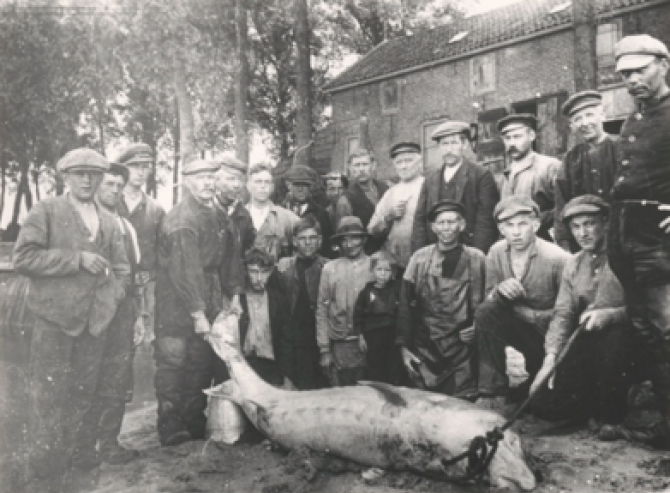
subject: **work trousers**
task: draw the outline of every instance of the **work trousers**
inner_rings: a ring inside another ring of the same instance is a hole
[[[511,304],[501,300],[495,299],[483,302],[477,309],[475,317],[475,323],[477,336],[479,367],[478,394],[484,396],[506,396],[509,391],[509,381],[506,371],[506,360],[505,347],[510,346],[522,353],[525,359],[526,369],[530,376],[524,385],[520,388],[520,392],[525,392],[542,365],[545,353],[544,349],[545,329],[526,322],[514,315]]]
[[[633,351],[633,337],[632,328],[628,325],[621,324],[608,326],[596,332],[582,332],[576,339],[557,369],[552,390],[546,383],[533,400],[532,407],[534,414],[548,421],[575,420],[594,418],[605,424],[618,424],[624,421],[627,413],[627,395],[631,383],[630,370]]]
[[[367,347],[367,359],[368,365],[366,374],[366,378],[370,380],[392,384],[397,384],[399,352],[399,348],[395,344],[394,337],[395,335],[393,327],[387,327],[365,332],[364,335]]]
[[[318,347],[315,341],[312,345],[306,344],[299,345],[288,343],[286,349],[286,356],[288,359],[288,366],[290,370],[288,376],[292,383],[300,390],[312,390],[327,387],[320,365],[320,355]]]
[[[199,335],[194,333],[187,337],[158,337],[153,341],[156,366],[154,383],[158,404],[158,433],[162,442],[178,432],[187,430],[193,439],[201,439],[205,437],[207,396],[203,393],[203,389],[210,388],[214,374],[214,362],[217,358],[211,346]]]
[[[96,338],[87,331],[77,336],[71,336],[64,333],[54,324],[38,317],[35,322],[31,344],[30,368],[29,425],[30,446],[29,451],[29,476],[35,479],[60,481],[70,464],[82,422],[94,401],[105,344],[104,334]]]

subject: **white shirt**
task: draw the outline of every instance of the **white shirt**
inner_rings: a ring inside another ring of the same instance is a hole
[[[253,224],[256,231],[260,230],[268,215],[270,210],[270,203],[266,206],[260,207],[255,206],[250,203],[248,206],[248,209],[252,218]]]
[[[453,177],[457,172],[459,170],[463,163],[462,159],[461,162],[458,164],[454,166],[445,166],[444,172],[443,176],[445,183],[449,183]]]
[[[249,291],[247,294],[247,298],[249,313],[249,326],[244,345],[244,352],[246,355],[253,354],[256,356],[274,360],[274,354],[272,336],[270,325],[267,291],[260,293]]]
[[[143,193],[139,194],[135,200],[135,198],[131,198],[129,195],[124,193],[123,198],[129,212],[132,213],[143,199]]]

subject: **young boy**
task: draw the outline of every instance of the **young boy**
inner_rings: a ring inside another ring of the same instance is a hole
[[[361,351],[367,354],[368,371],[367,379],[388,383],[393,383],[393,376],[394,362],[397,358],[398,350],[395,346],[395,326],[398,309],[399,295],[395,275],[398,267],[397,261],[393,255],[383,250],[373,254],[370,258],[374,281],[368,283],[358,296],[354,309],[354,333],[358,335]]]

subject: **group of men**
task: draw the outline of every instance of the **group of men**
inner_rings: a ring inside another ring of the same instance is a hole
[[[165,447],[205,437],[207,400],[202,390],[229,377],[209,343],[217,315],[232,312],[239,314],[239,346],[252,367],[271,384],[300,390],[354,384],[364,378],[378,342],[390,337],[396,350],[386,363],[406,371],[382,373],[389,383],[402,383],[471,400],[499,410],[503,401],[535,391],[534,412],[549,420],[587,420],[602,440],[631,439],[667,449],[670,445],[670,207],[668,50],[659,40],[643,35],[625,37],[617,46],[617,69],[638,105],[617,140],[604,133],[602,97],[594,90],[574,94],[562,108],[581,142],[561,160],[532,151],[538,125],[534,115],[512,114],[497,122],[510,161],[499,186],[489,170],[464,158],[471,130],[467,123],[448,121],[433,132],[444,164],[424,176],[420,145],[408,141],[394,145],[389,152],[400,181],[390,187],[374,178],[374,154],[362,148],[348,158],[348,177],[334,172],[323,177],[328,206],[324,207],[313,197],[318,178],[309,167],[293,166],[286,175],[288,194],[282,206],[271,201],[275,181],[270,166],[249,166],[230,155],[217,160],[195,160],[183,165],[183,199],[166,214],[142,189],[154,158],[150,146],[133,143],[112,163],[91,149],[69,151],[56,165],[69,191],[36,204],[25,221],[13,252],[16,271],[30,278],[28,305],[36,317],[31,349],[29,492],[85,491],[96,481],[99,463],[125,464],[139,455],[117,442],[126,404],[132,396],[132,363],[136,345],[153,339],[159,439]],[[624,425],[629,386],[650,379],[662,418],[656,425],[635,431]],[[509,347],[524,355],[526,378],[507,374]],[[556,360],[579,325],[584,328],[557,369]],[[557,373],[544,387],[540,382],[554,369]],[[244,184],[251,200],[241,202]]]

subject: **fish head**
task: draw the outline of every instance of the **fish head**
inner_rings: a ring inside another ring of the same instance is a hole
[[[492,485],[498,488],[515,488],[524,491],[532,491],[536,486],[536,479],[535,475],[527,463],[527,456],[520,437],[517,433],[509,430],[504,432],[504,438],[498,442],[498,447],[489,467],[489,480]]]

